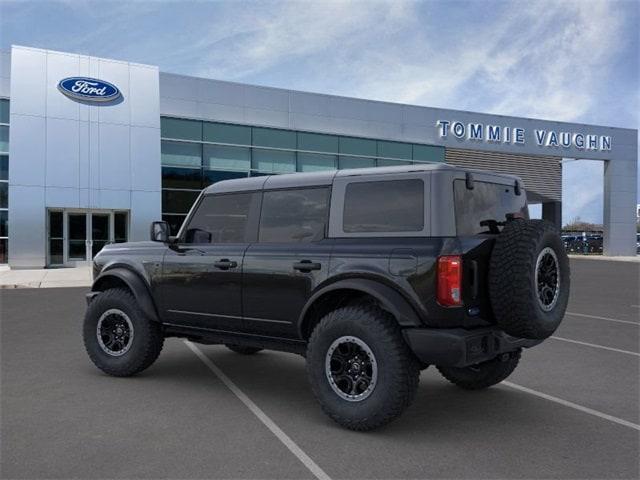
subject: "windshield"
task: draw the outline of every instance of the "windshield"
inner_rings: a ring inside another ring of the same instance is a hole
[[[467,189],[465,180],[454,180],[454,193],[457,235],[474,235],[480,233],[490,233],[492,229],[490,225],[492,221],[498,223],[505,222],[507,214],[516,214],[524,218],[529,218],[524,189],[519,196],[514,193],[514,186],[475,181],[473,190]]]

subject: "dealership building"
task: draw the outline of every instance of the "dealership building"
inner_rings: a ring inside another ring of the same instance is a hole
[[[214,182],[230,178],[321,170],[442,162],[467,167],[519,175],[525,183],[529,204],[542,204],[542,217],[561,225],[563,159],[592,159],[604,161],[604,255],[636,255],[637,130],[531,119],[381,102],[243,84],[160,72],[156,66],[18,46],[0,53],[0,262],[16,269],[82,265],[106,243],[148,239],[150,221],[165,219],[175,233],[201,189]]]

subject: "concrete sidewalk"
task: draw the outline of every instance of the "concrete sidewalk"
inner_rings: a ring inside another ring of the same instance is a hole
[[[592,255],[569,254],[570,259],[584,259],[591,260],[610,261],[629,262],[633,262],[640,263],[640,255],[632,256],[614,256]]]
[[[0,270],[0,288],[41,288],[64,287],[78,287],[91,285],[91,268],[87,266],[82,267],[50,269],[16,270],[8,269]]]

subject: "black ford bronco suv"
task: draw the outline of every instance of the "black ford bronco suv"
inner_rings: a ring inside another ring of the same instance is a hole
[[[465,389],[483,389],[506,379],[519,363],[522,349],[535,346],[554,332],[563,318],[569,295],[570,277],[568,261],[560,236],[550,222],[529,220],[525,189],[518,178],[438,164],[265,176],[219,182],[202,191],[176,237],[170,237],[166,222],[153,222],[150,241],[108,245],[94,259],[94,281],[84,322],[84,342],[89,356],[98,368],[113,376],[131,376],[150,366],[159,355],[166,337],[180,337],[202,344],[222,344],[245,356],[267,348],[305,355],[311,388],[324,411],[339,424],[354,430],[370,430],[397,418],[415,397],[421,369],[433,364],[446,379]]]

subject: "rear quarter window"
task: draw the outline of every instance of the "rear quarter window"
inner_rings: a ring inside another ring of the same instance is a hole
[[[425,207],[424,184],[423,179],[409,179],[405,180],[392,180],[365,182],[356,182],[348,184],[345,191],[343,218],[343,229],[344,233],[387,232],[421,232],[424,228],[424,211]]]
[[[517,213],[528,219],[528,210],[524,190],[520,195],[516,195],[513,186],[494,183],[476,181],[472,190],[466,188],[466,180],[454,180],[454,195],[457,235],[473,235],[481,233],[488,233],[488,227],[479,225],[483,220],[494,220],[498,222],[504,222],[508,213]]]

